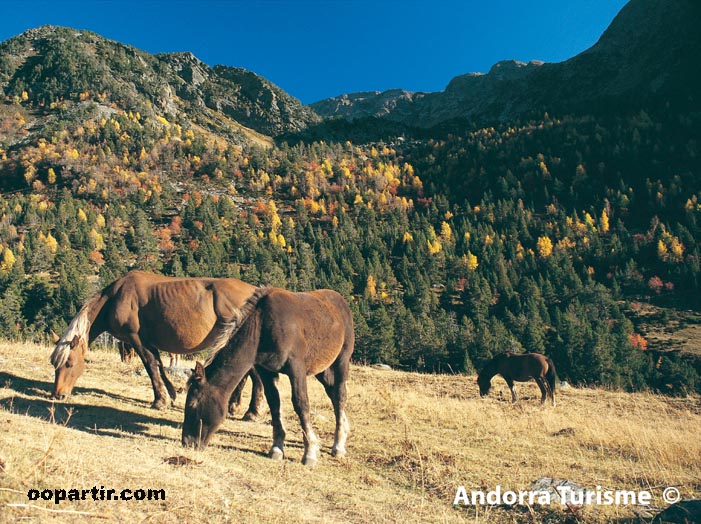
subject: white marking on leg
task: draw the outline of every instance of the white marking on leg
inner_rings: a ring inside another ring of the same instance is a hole
[[[335,437],[335,441],[332,450],[332,456],[339,458],[343,457],[346,453],[345,445],[350,430],[350,426],[348,418],[343,410],[340,415],[340,420],[337,425],[337,429]]]
[[[320,447],[320,442],[310,425],[305,434],[304,442],[305,446],[305,450],[303,458],[303,465],[315,466],[318,461],[318,454]]]
[[[282,418],[278,421],[273,421],[273,445],[269,453],[270,457],[278,460],[284,458],[284,452],[283,452],[286,433],[282,422]]]
[[[270,450],[268,455],[271,459],[276,460],[282,460],[284,457],[284,453],[282,449],[280,447],[273,445]]]

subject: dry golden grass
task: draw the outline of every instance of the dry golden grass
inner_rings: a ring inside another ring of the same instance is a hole
[[[48,399],[54,372],[48,363],[49,348],[28,344],[0,343],[0,522],[142,522],[146,523],[195,522],[358,522],[474,522],[478,523],[549,522],[609,522],[634,515],[629,507],[586,508],[574,513],[555,507],[516,508],[452,506],[457,488],[490,490],[498,484],[505,490],[525,490],[538,477],[563,477],[590,488],[652,489],[654,505],[663,507],[661,486],[678,486],[685,497],[699,496],[701,488],[698,465],[701,461],[701,405],[699,398],[677,399],[590,389],[569,389],[558,392],[558,407],[540,407],[537,386],[528,383],[518,387],[522,399],[514,406],[502,381],[496,377],[491,398],[480,401],[473,377],[424,375],[353,367],[349,385],[349,414],[352,426],[347,459],[335,460],[329,455],[334,429],[333,412],[321,386],[314,381],[310,389],[314,425],[323,441],[321,462],[314,470],[301,466],[301,433],[289,401],[289,382],[282,378],[283,406],[288,432],[287,460],[275,462],[264,456],[272,441],[267,414],[254,424],[228,419],[205,451],[185,450],[179,445],[184,394],[179,397],[174,408],[160,412],[149,409],[152,393],[147,376],[134,373],[141,364],[122,365],[116,353],[94,350],[88,355],[91,361],[72,398],[56,405]],[[31,502],[37,507],[11,506],[7,504],[29,504],[26,493],[31,489],[89,489],[94,486],[117,489],[164,489],[166,501],[121,501]]]
[[[694,311],[660,307],[649,303],[637,301],[629,303],[629,311],[637,326],[648,341],[650,349],[667,350],[678,350],[685,353],[701,355],[701,316]]]

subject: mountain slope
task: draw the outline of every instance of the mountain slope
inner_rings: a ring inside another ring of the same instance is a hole
[[[480,123],[497,120],[504,121],[526,116],[539,115],[546,111],[567,112],[652,107],[673,103],[681,107],[698,107],[701,78],[697,58],[701,50],[701,35],[697,29],[701,16],[701,6],[690,0],[633,0],[624,7],[594,46],[569,60],[557,63],[503,61],[498,63],[486,74],[473,73],[455,77],[443,92],[398,96],[399,90],[378,94],[374,97],[347,95],[314,103],[311,107],[324,117],[341,116],[351,119],[368,115],[370,109],[375,109],[370,115],[386,118],[413,126],[430,127],[452,119],[467,119]]]
[[[224,115],[241,125],[267,135],[298,131],[319,120],[315,113],[271,83],[255,74],[241,69],[222,66],[210,67],[189,53],[151,55],[126,45],[103,38],[93,33],[58,27],[46,26],[31,30],[0,44],[0,96],[25,97],[36,104],[46,106],[59,100],[79,100],[82,93],[100,94],[105,104],[150,115],[172,116],[205,126],[216,132],[227,134],[240,134],[241,129],[227,124],[220,116]]]

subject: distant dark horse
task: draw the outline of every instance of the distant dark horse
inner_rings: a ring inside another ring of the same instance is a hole
[[[336,428],[332,455],[339,457],[345,455],[345,444],[349,430],[349,423],[345,413],[346,385],[354,343],[352,314],[343,297],[334,291],[329,290],[295,293],[273,288],[259,288],[242,309],[243,319],[239,329],[219,352],[211,355],[205,366],[198,362],[189,381],[182,433],[182,445],[187,446],[205,447],[226,416],[226,401],[235,387],[254,363],[261,377],[272,417],[273,443],[268,456],[278,460],[283,458],[285,434],[280,412],[280,400],[277,384],[279,372],[288,375],[291,383],[293,405],[302,426],[304,445],[303,464],[314,466],[318,459],[319,441],[311,427],[307,386],[307,375],[314,375],[323,385],[333,404],[336,421]]]
[[[518,399],[514,387],[514,381],[524,382],[534,378],[542,393],[541,403],[545,403],[549,395],[555,407],[555,399],[554,395],[556,383],[556,371],[553,361],[549,358],[537,353],[517,354],[506,352],[495,357],[487,364],[479,375],[477,381],[481,396],[484,397],[488,395],[491,385],[491,380],[494,375],[499,374],[504,378],[511,392],[513,403]]]
[[[139,271],[131,271],[89,299],[71,321],[61,337],[55,336],[55,347],[50,357],[55,369],[55,379],[52,397],[62,399],[70,393],[85,367],[85,354],[90,343],[103,332],[108,332],[119,340],[132,347],[141,359],[151,379],[155,398],[152,407],[165,408],[169,394],[174,401],[176,394],[175,389],[165,373],[159,351],[181,354],[189,354],[205,350],[216,351],[225,345],[242,320],[240,309],[257,288],[237,279],[211,278],[175,278]],[[248,418],[255,418],[257,407],[262,399],[262,383],[252,370],[254,388]]]

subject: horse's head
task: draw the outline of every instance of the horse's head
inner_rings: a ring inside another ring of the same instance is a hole
[[[85,368],[85,354],[87,350],[87,341],[76,334],[71,340],[60,340],[57,335],[53,333],[54,341],[56,345],[51,358],[55,368],[55,380],[52,398],[61,400],[70,395],[77,380],[81,375]]]
[[[182,431],[182,446],[193,446],[199,448],[206,447],[211,437],[223,422],[226,416],[227,406],[217,394],[218,390],[208,383],[205,374],[204,366],[198,361],[188,382],[188,391],[186,400],[183,426]]]
[[[488,378],[483,375],[479,375],[477,379],[477,383],[479,387],[480,395],[482,397],[486,397],[489,393],[491,386],[491,378],[492,377]]]

